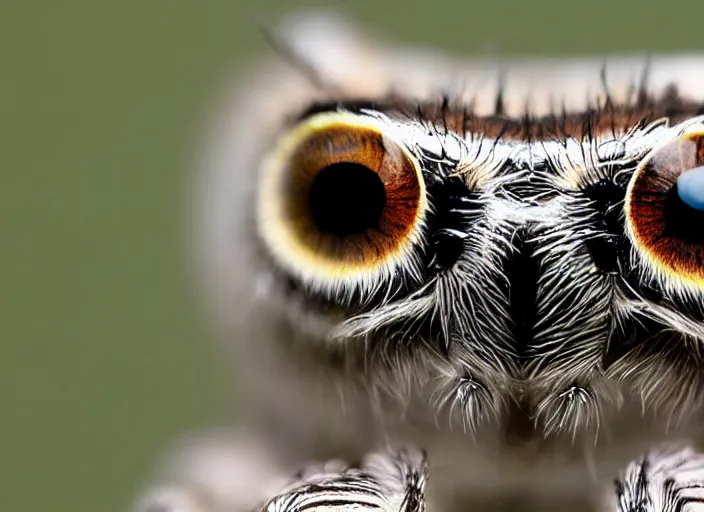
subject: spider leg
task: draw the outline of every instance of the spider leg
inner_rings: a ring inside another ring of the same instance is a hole
[[[403,450],[367,454],[359,465],[352,465],[336,460],[305,465],[297,471],[276,458],[271,450],[252,436],[209,435],[186,444],[165,464],[166,470],[141,498],[136,507],[137,512],[356,512],[425,512],[425,491],[428,473],[425,453]]]
[[[611,498],[611,505],[605,509],[616,512],[685,512],[704,511],[704,454],[696,451],[689,447],[671,447],[647,453],[641,460],[631,463],[615,482],[615,499]]]
[[[428,473],[425,454],[401,450],[394,452],[369,454],[359,466],[345,466],[339,462],[327,463],[323,465],[309,466],[297,475],[295,480],[278,495],[266,501],[259,510],[263,512],[337,512],[351,510],[362,512],[425,512],[425,490]]]

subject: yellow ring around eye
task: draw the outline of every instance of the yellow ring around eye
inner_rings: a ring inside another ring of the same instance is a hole
[[[677,179],[681,174],[704,164],[704,130],[695,130],[683,134],[652,150],[642,161],[634,173],[627,188],[625,203],[626,231],[638,253],[660,274],[666,276],[673,282],[693,286],[699,289],[704,288],[704,213],[688,206],[680,198],[677,191]]]
[[[336,112],[317,114],[299,124],[282,136],[263,163],[257,203],[257,228],[260,236],[276,261],[289,273],[307,283],[322,286],[343,282],[354,283],[392,273],[397,266],[403,263],[419,240],[427,206],[425,185],[419,163],[406,147],[395,127],[376,118],[348,113]]]

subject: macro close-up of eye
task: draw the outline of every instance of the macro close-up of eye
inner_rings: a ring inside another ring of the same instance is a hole
[[[419,164],[388,125],[372,117],[341,113],[322,113],[308,118],[284,134],[264,165],[257,210],[258,231],[278,264],[293,275],[310,284],[324,286],[333,282],[355,282],[388,274],[407,257],[418,239],[425,212],[425,187]]]
[[[629,233],[637,249],[655,269],[664,274],[699,287],[704,286],[704,133],[696,132],[682,135],[653,150],[641,163],[631,179],[626,198],[626,222]]]

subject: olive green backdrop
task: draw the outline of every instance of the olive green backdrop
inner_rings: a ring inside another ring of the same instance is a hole
[[[0,1],[0,511],[107,512],[126,510],[158,454],[179,434],[215,419],[220,396],[196,306],[187,284],[181,240],[181,179],[197,130],[196,124],[218,76],[265,46],[253,20],[273,23],[291,4],[285,0],[230,1],[128,0],[108,2],[94,0]],[[629,3],[613,0],[512,2],[456,0],[408,1],[343,0],[324,4],[351,13],[374,30],[467,52],[493,47],[505,52],[596,53],[613,50],[694,49],[703,47],[704,4],[694,1]]]

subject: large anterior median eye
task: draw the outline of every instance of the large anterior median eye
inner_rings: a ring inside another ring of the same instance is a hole
[[[335,112],[318,114],[297,125],[280,139],[264,165],[258,201],[258,230],[276,261],[292,274],[308,284],[323,288],[338,283],[357,283],[385,275],[390,276],[396,267],[404,262],[418,238],[426,207],[425,187],[418,163],[401,141],[394,127],[374,117]]]
[[[696,132],[683,135],[652,151],[641,163],[631,179],[626,198],[626,223],[628,231],[637,249],[660,272],[696,286],[704,287],[704,193],[704,132]]]

